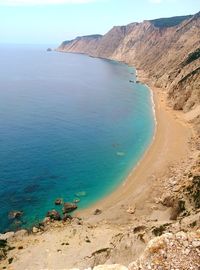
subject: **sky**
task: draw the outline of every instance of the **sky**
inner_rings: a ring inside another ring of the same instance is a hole
[[[200,9],[200,0],[0,0],[0,43],[39,44],[55,44],[59,45],[62,41],[72,39],[79,35],[98,34],[104,34],[108,31],[115,25],[125,25],[132,22],[140,22],[144,20],[166,17],[193,14],[197,13]]]

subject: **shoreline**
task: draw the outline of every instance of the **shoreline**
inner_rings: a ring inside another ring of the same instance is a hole
[[[84,215],[90,211],[94,211],[96,206],[96,210],[97,209],[101,206],[101,203],[107,200],[107,197],[109,197],[117,191],[119,190],[125,185],[129,178],[139,166],[142,166],[143,161],[153,145],[156,138],[157,128],[158,123],[156,113],[157,115],[156,108],[156,104],[153,90],[145,83],[144,84],[141,78],[140,83],[144,85],[145,85],[150,93],[150,97],[151,107],[152,112],[154,121],[154,130],[152,138],[147,148],[144,152],[143,154],[136,164],[137,165],[134,165],[128,174],[120,184],[112,191],[104,197],[99,200],[91,205],[85,208],[78,210],[75,212],[75,216],[82,216],[83,213]],[[135,69],[136,73],[135,72],[136,78],[137,80],[138,76],[138,73],[137,69],[133,66],[130,66],[131,67]],[[120,62],[126,64],[128,66],[129,66],[126,62]],[[109,61],[110,59],[102,58]],[[114,61],[121,63],[119,62],[121,61],[111,60]]]
[[[117,262],[127,264],[136,259],[142,254],[148,242],[152,237],[152,228],[158,227],[162,224],[170,224],[169,211],[170,209],[157,204],[156,200],[165,192],[164,183],[160,182],[160,189],[157,190],[156,179],[162,179],[165,175],[168,179],[169,173],[168,169],[172,163],[176,166],[186,157],[190,151],[188,141],[192,131],[185,122],[181,120],[182,114],[180,116],[166,105],[165,95],[161,89],[157,89],[151,86],[147,87],[152,90],[155,104],[155,113],[157,121],[155,137],[136,167],[131,171],[129,175],[120,186],[110,194],[90,207],[79,211],[74,215],[75,217],[72,221],[64,223],[60,222],[53,222],[48,225],[44,231],[39,230],[29,234],[19,231],[19,235],[16,233],[14,237],[9,240],[9,244],[19,248],[12,250],[9,254],[10,258],[15,258],[10,269],[8,262],[2,262],[2,266],[6,266],[9,270],[15,269],[16,270],[27,269],[31,270],[42,269],[64,269],[77,268],[84,269],[97,264],[104,264],[108,257],[106,256],[112,256],[112,263]],[[133,245],[133,250],[126,253],[130,243]],[[145,79],[142,82],[146,83],[144,74],[141,72],[138,77]],[[100,214],[94,215],[96,208],[102,211]],[[134,229],[139,229],[138,234]],[[112,255],[108,255],[113,251]],[[102,260],[99,258],[106,258]]]
[[[144,73],[144,71],[136,69],[136,73],[141,83],[145,84],[151,93],[152,109],[155,118],[155,128],[153,137],[150,144],[141,158],[121,184],[111,193],[89,207],[76,212],[75,217],[83,217],[90,221],[101,221],[102,219],[120,221],[124,219],[123,223],[127,223],[130,218],[125,217],[130,208],[135,213],[138,207],[136,205],[143,201],[144,199],[149,197],[151,192],[150,178],[155,178],[155,175],[161,175],[168,170],[171,163],[178,162],[180,161],[179,156],[184,159],[187,155],[189,150],[187,142],[192,133],[192,131],[188,129],[188,125],[184,120],[179,117],[177,113],[166,104],[165,92],[151,85],[150,80]],[[171,147],[166,141],[167,134],[171,136],[171,132],[173,134],[171,143]],[[98,217],[92,215],[96,209],[102,210],[102,214]],[[166,158],[161,153],[161,149],[165,148],[167,144],[166,154]],[[118,215],[116,212],[116,208],[123,209]],[[156,166],[158,162],[163,166]],[[174,143],[177,138],[181,139]],[[153,199],[152,197],[152,204],[154,204]],[[140,182],[139,178],[143,178]],[[166,128],[164,123],[168,123],[166,125]],[[143,187],[145,191],[142,192]],[[141,208],[145,208],[145,205]]]
[[[110,60],[123,63],[130,67],[134,68],[136,72],[136,79],[138,78],[140,83],[146,86],[150,92],[150,96],[153,116],[154,116],[154,123],[155,127],[151,142],[137,163],[131,170],[126,178],[110,193],[98,201],[87,207],[76,211],[72,216],[97,221],[96,220],[100,221],[104,218],[109,219],[108,216],[109,210],[115,208],[115,204],[127,204],[123,210],[127,210],[130,208],[135,210],[135,203],[137,203],[137,199],[133,198],[135,196],[136,197],[140,196],[134,190],[134,188],[141,189],[139,185],[145,185],[145,189],[148,188],[142,180],[139,184],[138,177],[145,178],[150,177],[150,173],[145,175],[141,172],[145,169],[145,163],[147,163],[149,158],[150,159],[156,156],[157,149],[156,150],[153,148],[159,148],[155,145],[157,144],[157,139],[163,131],[161,131],[160,126],[159,112],[160,102],[160,98],[156,88],[151,85],[149,79],[143,71],[138,69],[132,65],[129,65],[125,62],[112,59],[101,58],[105,60]],[[93,214],[96,209],[102,210],[105,213],[99,217],[95,216],[94,218]],[[165,104],[164,106],[166,110],[174,115],[177,113],[171,109]],[[32,224],[31,229],[36,226],[38,224]],[[177,118],[175,115],[174,122],[177,122]],[[151,170],[151,166],[149,166],[147,171]],[[183,119],[178,124],[183,124]],[[113,220],[115,215],[111,215]],[[184,144],[185,148],[187,148],[186,145],[188,144]],[[30,230],[30,228],[25,228]]]

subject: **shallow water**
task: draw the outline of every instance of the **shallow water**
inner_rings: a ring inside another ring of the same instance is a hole
[[[131,169],[139,160],[151,141],[154,133],[154,118],[152,108],[150,92],[145,85],[128,82],[135,79],[135,71],[127,65],[113,61],[93,58],[83,55],[52,52],[46,52],[45,48],[28,46],[1,46],[0,55],[0,192],[0,231],[13,230],[25,226],[30,226],[43,218],[48,210],[59,207],[54,206],[54,201],[58,196],[67,201],[71,201],[76,198],[80,198],[79,208],[87,207],[108,194],[127,176]],[[16,222],[8,219],[8,213],[12,210],[22,210],[24,213],[22,218]]]

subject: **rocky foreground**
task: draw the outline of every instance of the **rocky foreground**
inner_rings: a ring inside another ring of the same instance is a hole
[[[98,209],[91,213],[89,218],[82,215],[64,220],[57,220],[53,218],[45,219],[46,223],[38,225],[30,231],[22,230],[15,233],[11,232],[0,235],[0,243],[1,269],[18,270],[25,269],[29,270],[52,269],[56,270],[73,269],[104,269],[139,270],[156,269],[160,270],[177,269],[184,270],[188,269],[200,270],[200,199],[199,194],[200,172],[200,168],[199,164],[196,160],[198,151],[192,151],[193,154],[186,160],[180,164],[176,164],[172,165],[168,168],[168,172],[159,178],[155,177],[154,181],[152,181],[152,193],[153,201],[149,198],[144,201],[144,208],[136,203],[135,207],[131,208],[124,202],[117,206],[116,217]],[[196,149],[196,143],[192,142],[190,147]]]

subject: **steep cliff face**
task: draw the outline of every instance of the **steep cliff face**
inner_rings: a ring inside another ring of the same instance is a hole
[[[91,35],[87,36],[77,37],[76,39],[69,41],[65,41],[60,45],[58,49],[59,51],[76,52],[88,54],[91,54],[95,53],[99,45],[99,40],[101,40],[102,36],[100,35]]]
[[[79,37],[74,40],[63,42],[57,50],[67,52],[85,53],[97,57],[108,58],[125,62],[145,71],[152,80],[155,86],[161,87],[167,90],[169,100],[174,109],[188,111],[193,109],[200,104],[200,12],[192,16],[185,16],[145,21],[142,23],[133,23],[126,26],[121,26],[113,27],[108,33],[103,36],[96,35],[92,36]]]

